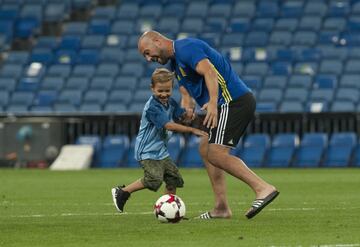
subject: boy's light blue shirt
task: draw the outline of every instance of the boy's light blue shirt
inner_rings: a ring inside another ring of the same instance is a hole
[[[166,106],[161,103],[157,98],[152,95],[145,105],[142,115],[140,125],[139,132],[136,138],[135,149],[135,159],[139,161],[147,159],[157,160],[161,160],[169,156],[169,153],[167,147],[167,143],[171,136],[173,132],[168,131],[164,128],[165,124],[173,120],[179,119],[183,114],[185,110],[179,106],[177,102],[173,98],[169,98],[168,105]]]

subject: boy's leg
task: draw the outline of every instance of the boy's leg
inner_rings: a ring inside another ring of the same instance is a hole
[[[176,188],[182,188],[184,183],[183,179],[180,173],[178,168],[175,164],[170,157],[166,158],[162,161],[162,164],[164,168],[164,181],[166,185],[165,192],[165,194],[176,194]]]
[[[164,172],[162,167],[158,161],[154,160],[144,160],[140,162],[142,164],[144,171],[144,177],[141,179],[135,181],[127,186],[120,187],[120,186],[116,187],[111,190],[114,203],[115,207],[119,212],[123,212],[124,206],[126,202],[129,198],[131,193],[142,189],[147,188],[156,192],[161,185],[163,180],[163,176]]]

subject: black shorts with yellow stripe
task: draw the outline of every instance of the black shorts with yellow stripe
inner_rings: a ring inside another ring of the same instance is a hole
[[[253,120],[256,106],[256,102],[254,97],[252,93],[247,93],[235,100],[223,104],[218,107],[218,126],[209,130],[209,143],[212,143],[232,147],[236,147],[240,139],[245,132],[248,125]]]

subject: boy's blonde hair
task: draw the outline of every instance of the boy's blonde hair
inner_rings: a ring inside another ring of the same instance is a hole
[[[174,77],[174,73],[165,68],[157,68],[152,74],[151,81],[151,85],[153,86],[157,83],[164,83],[170,81],[172,81],[173,83]]]

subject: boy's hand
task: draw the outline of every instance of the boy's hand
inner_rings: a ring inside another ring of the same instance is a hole
[[[200,137],[208,137],[208,133],[207,133],[204,131],[194,128],[192,129],[192,133]]]

